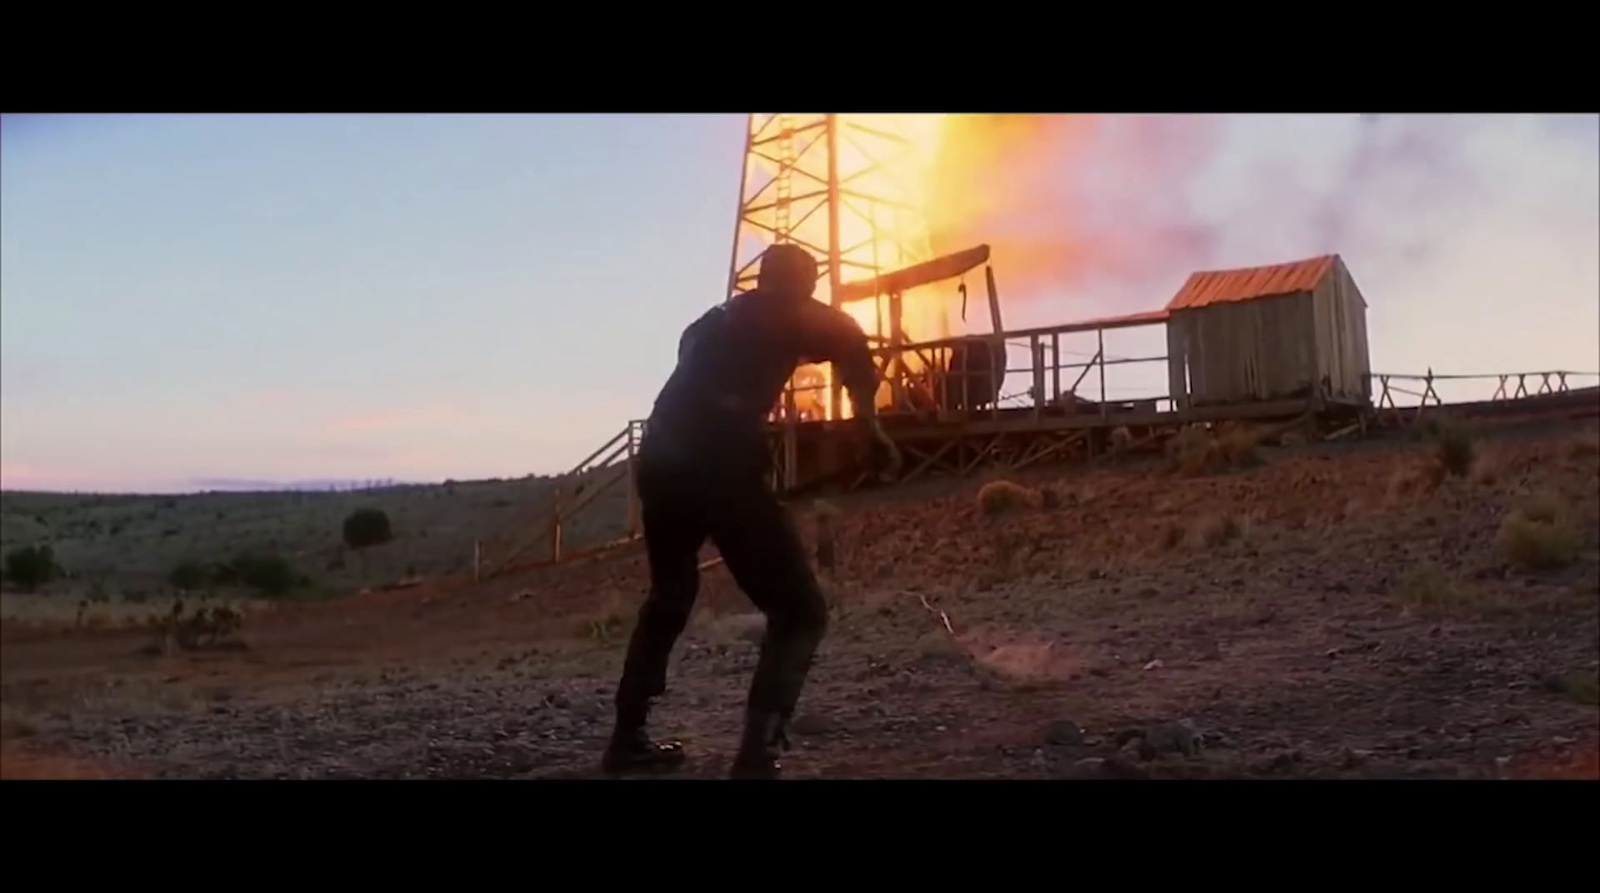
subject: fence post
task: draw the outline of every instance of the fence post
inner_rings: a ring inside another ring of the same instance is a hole
[[[1100,395],[1100,414],[1103,418],[1108,415],[1108,409],[1106,403],[1106,374],[1103,329],[1097,329],[1097,359],[1099,363]]]
[[[640,523],[639,512],[639,500],[637,490],[637,457],[638,447],[635,436],[636,425],[630,421],[627,432],[627,461],[628,465],[627,498],[627,533],[630,538],[638,536]]]

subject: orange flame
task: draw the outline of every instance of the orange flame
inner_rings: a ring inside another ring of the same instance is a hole
[[[942,114],[839,114],[836,129],[836,165],[840,194],[838,222],[842,282],[859,281],[934,258],[930,226],[930,210],[947,117]],[[828,186],[827,152],[780,146],[769,154],[794,165],[787,186],[790,209],[775,214],[775,227],[819,254],[826,252],[829,241],[829,217],[823,204]],[[935,283],[902,295],[902,331],[909,341],[926,341],[950,336],[947,302],[956,292],[950,283]],[[831,365],[797,371],[795,401],[802,418],[830,418],[828,399],[833,376]],[[857,320],[868,335],[886,341],[891,337],[888,302],[883,298],[846,303],[841,308]],[[770,134],[786,123],[796,144],[824,138],[821,115],[784,115]],[[781,167],[769,157],[754,156],[749,160],[755,172],[774,177]],[[854,416],[847,392],[841,400],[841,419]],[[827,280],[819,285],[817,299],[832,302]],[[876,397],[879,405],[887,403],[890,391],[885,385]],[[751,126],[761,131],[768,122],[757,115]],[[762,232],[763,242],[775,242],[774,233]],[[908,355],[903,361],[914,368],[916,358]]]

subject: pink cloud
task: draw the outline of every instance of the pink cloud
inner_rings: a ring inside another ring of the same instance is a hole
[[[109,476],[84,467],[9,461],[0,461],[0,489],[11,490],[29,490],[62,491],[115,489],[125,488],[125,484],[115,484]]]

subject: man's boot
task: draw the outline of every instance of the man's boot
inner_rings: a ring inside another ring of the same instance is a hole
[[[609,775],[669,771],[681,765],[687,757],[680,741],[655,741],[647,734],[646,727],[648,706],[619,710],[617,722],[611,739],[602,757],[602,770]]]
[[[744,733],[740,748],[731,766],[730,779],[777,779],[782,771],[779,759],[779,748],[789,749],[789,742],[785,733],[787,717],[780,713],[769,711],[749,711],[747,715]]]

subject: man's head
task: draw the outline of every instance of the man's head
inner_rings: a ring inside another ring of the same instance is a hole
[[[818,262],[806,249],[794,244],[782,243],[771,246],[764,254],[761,260],[757,283],[758,290],[770,294],[798,298],[809,298],[814,295],[818,278]]]

